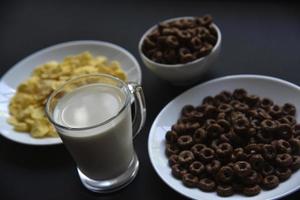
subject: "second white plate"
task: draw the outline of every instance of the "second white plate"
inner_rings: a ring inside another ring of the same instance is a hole
[[[165,134],[177,120],[179,116],[182,107],[187,104],[197,105],[201,104],[203,98],[210,95],[212,96],[224,90],[232,91],[237,88],[245,88],[249,93],[273,99],[277,104],[281,105],[287,102],[293,103],[297,109],[297,121],[300,121],[300,87],[286,81],[271,77],[254,75],[235,75],[216,79],[199,85],[185,92],[170,102],[159,114],[156,118],[151,128],[148,140],[148,149],[152,165],[157,173],[165,183],[178,192],[185,196],[193,199],[210,200],[220,200],[225,198],[217,196],[216,193],[207,193],[195,188],[188,188],[183,185],[181,181],[174,178],[171,173],[171,169],[168,164],[168,160],[165,154]],[[300,170],[299,172],[294,173],[291,178],[281,184],[275,189],[268,191],[263,191],[258,195],[254,197],[257,200],[268,200],[280,198],[295,191],[300,188]],[[229,200],[237,200],[248,199],[250,198],[240,195],[234,195],[230,197],[225,197]]]
[[[0,133],[5,137],[16,142],[31,145],[50,145],[63,143],[60,138],[43,138],[39,139],[31,137],[28,133],[22,133],[14,131],[12,126],[6,122],[9,115],[8,106],[10,99],[14,94],[17,87],[20,83],[28,78],[36,66],[40,65],[53,60],[62,61],[64,57],[81,53],[85,51],[88,51],[94,55],[101,55],[105,56],[110,60],[116,60],[120,62],[122,68],[126,73],[128,77],[128,81],[132,81],[141,84],[142,75],[140,67],[135,57],[123,48],[107,42],[95,41],[73,41],[55,45],[39,51],[27,57],[16,64],[1,78],[0,83]]]

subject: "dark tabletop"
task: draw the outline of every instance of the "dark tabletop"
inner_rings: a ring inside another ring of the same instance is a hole
[[[0,199],[4,200],[27,199],[33,200],[62,199],[164,199],[183,199],[183,197],[168,187],[157,175],[151,165],[147,149],[147,141],[150,128],[153,121],[161,109],[172,99],[191,86],[177,87],[171,85],[152,74],[141,62],[137,48],[138,42],[144,31],[159,21],[177,16],[212,14],[223,35],[223,44],[220,58],[215,65],[199,82],[226,75],[247,73],[268,75],[278,77],[300,85],[300,6],[291,2],[277,2],[269,1],[265,2],[251,1],[247,2],[233,1],[210,2],[192,1],[115,1],[55,1],[1,1],[0,6],[0,72],[1,76],[12,66],[21,59],[38,50],[58,43],[75,40],[97,40],[108,41],[124,47],[136,56],[142,67],[143,85],[147,103],[147,119],[145,127],[135,141],[135,146],[140,162],[140,169],[137,177],[129,186],[122,190],[109,195],[100,195],[89,192],[81,185],[75,168],[75,164],[63,145],[39,147],[28,146],[15,143],[0,137]],[[300,199],[300,191],[289,196],[290,199]]]

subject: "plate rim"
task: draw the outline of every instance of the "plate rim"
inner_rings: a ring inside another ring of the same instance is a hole
[[[280,83],[286,85],[295,89],[300,90],[300,86],[297,85],[288,81],[275,77],[263,75],[255,74],[239,74],[235,75],[230,75],[219,77],[199,84],[194,86],[193,87],[188,89],[175,97],[166,104],[156,117],[151,126],[147,142],[148,152],[151,164],[154,169],[156,173],[165,184],[178,193],[188,198],[192,199],[192,197],[185,193],[181,191],[166,180],[162,176],[156,163],[157,163],[153,155],[154,155],[153,150],[151,147],[152,144],[151,139],[155,137],[155,130],[159,121],[158,119],[162,117],[161,116],[168,108],[172,103],[182,96],[199,87],[202,87],[206,85],[225,80],[232,79],[248,78],[253,79],[268,80]],[[269,198],[264,200],[272,200],[281,198],[290,194],[300,189],[300,183],[298,186],[288,191],[274,197]]]
[[[109,42],[97,40],[75,40],[71,41],[68,41],[56,44],[39,49],[28,55],[23,58],[14,64],[2,75],[0,79],[0,83],[5,83],[5,79],[10,75],[15,67],[17,67],[25,62],[27,62],[34,58],[38,57],[43,54],[46,53],[57,50],[58,49],[72,46],[83,45],[96,45],[106,46],[118,49],[128,56],[133,62],[138,72],[137,82],[141,85],[142,83],[142,74],[141,67],[139,63],[135,57],[134,58],[133,54],[126,49],[116,44]],[[40,139],[36,138],[32,138],[34,139],[42,141],[42,140],[47,139],[54,140],[52,141],[46,141],[39,143],[31,142],[19,140],[14,137],[10,137],[6,134],[4,134],[2,128],[0,128],[0,135],[5,138],[12,141],[20,144],[36,146],[43,146],[58,145],[62,144],[62,141],[60,137],[55,138],[51,137],[43,138]],[[21,135],[24,132],[20,132]]]

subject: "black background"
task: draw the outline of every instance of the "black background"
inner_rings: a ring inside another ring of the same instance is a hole
[[[6,200],[25,199],[74,199],[174,199],[184,198],[168,187],[157,175],[151,165],[147,150],[147,144],[148,134],[152,123],[159,111],[172,99],[191,86],[177,87],[171,85],[153,75],[141,62],[137,48],[138,42],[143,33],[151,26],[161,20],[179,16],[202,15],[208,13],[212,14],[216,23],[221,29],[223,40],[221,55],[217,63],[199,82],[226,75],[247,73],[268,75],[278,77],[300,85],[300,11],[300,5],[292,2],[256,1],[151,1],[81,1],[1,1],[0,6],[0,72],[1,76],[12,66],[21,59],[40,49],[62,42],[86,39],[108,41],[124,47],[136,56],[142,67],[143,85],[147,103],[148,112],[146,125],[141,133],[135,140],[135,147],[140,160],[140,168],[138,176],[129,186],[122,190],[108,195],[93,194],[82,187],[75,169],[75,164],[63,145],[43,147],[26,146],[12,142],[0,137],[0,199]],[[289,196],[290,200],[300,198],[300,192]]]

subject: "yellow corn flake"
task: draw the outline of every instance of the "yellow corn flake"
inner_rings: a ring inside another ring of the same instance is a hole
[[[24,132],[28,132],[32,135],[30,136],[39,138],[44,137],[56,137],[58,136],[55,130],[46,117],[44,107],[48,97],[52,92],[60,87],[66,81],[80,75],[89,74],[106,73],[114,76],[126,81],[127,77],[125,73],[120,66],[119,61],[113,61],[109,62],[105,56],[98,56],[94,57],[90,52],[84,52],[80,54],[65,57],[62,62],[52,61],[46,63],[38,66],[34,69],[29,79],[20,84],[15,95],[11,100],[9,105],[9,109],[11,116],[8,121],[14,128],[17,131]]]

